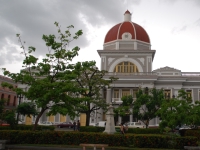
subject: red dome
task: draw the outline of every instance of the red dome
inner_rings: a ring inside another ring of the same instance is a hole
[[[123,22],[116,25],[109,30],[105,38],[104,43],[105,43],[113,41],[120,39],[122,39],[122,34],[127,32],[131,34],[132,35],[132,39],[138,40],[143,42],[150,43],[150,40],[148,35],[146,31],[139,25],[130,21],[126,21],[128,22]],[[127,13],[126,11],[125,14]]]

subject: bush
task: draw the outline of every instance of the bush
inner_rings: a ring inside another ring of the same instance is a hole
[[[159,128],[146,128],[148,129],[144,128],[140,129],[142,128],[129,128],[127,132],[126,130],[126,133],[143,134],[159,134],[161,133]],[[80,129],[81,132],[103,132],[105,129],[105,127],[101,127],[89,126],[81,126]],[[120,127],[115,127],[116,131],[116,132],[120,132]]]
[[[161,132],[159,128],[146,128],[148,129],[144,128],[129,128],[127,132],[127,133],[142,134],[161,134]]]
[[[125,134],[124,136],[120,134],[95,133],[79,132],[73,132],[49,131],[43,132],[45,131],[33,131],[7,130],[3,130],[1,131],[0,132],[0,140],[9,140],[11,145],[12,144],[47,144],[74,145],[78,145],[81,143],[96,143],[107,144],[110,146],[130,146],[144,148],[148,147],[149,148],[169,148],[169,143],[175,144],[171,146],[173,146],[178,149],[183,149],[183,146],[196,146],[197,141],[197,137],[181,137],[171,138],[171,136],[162,135],[154,134],[156,135],[150,134],[146,135],[140,134],[139,135],[133,134]]]
[[[89,126],[81,126],[80,128],[80,132],[103,132],[105,129],[105,127],[101,127]]]
[[[196,129],[193,129],[185,131],[184,136],[192,136],[197,137],[198,140],[200,140],[200,130]]]
[[[16,126],[14,127],[16,128],[12,128],[9,126],[0,126],[0,130],[32,130],[34,125],[18,125]],[[36,129],[36,130],[40,131],[43,130],[47,131],[46,130],[54,131],[55,127],[53,126],[40,126],[38,125]]]

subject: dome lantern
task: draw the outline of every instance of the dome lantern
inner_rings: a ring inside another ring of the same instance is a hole
[[[131,20],[131,13],[127,10],[124,14],[124,22],[132,21]]]

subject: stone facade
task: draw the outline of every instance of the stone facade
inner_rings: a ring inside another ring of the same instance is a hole
[[[106,89],[106,99],[107,103],[112,103],[117,108],[122,102],[121,97],[125,95],[132,95],[135,99],[135,93],[139,87],[145,88],[146,87],[151,88],[164,89],[166,98],[171,98],[178,95],[178,90],[183,89],[190,93],[192,98],[193,102],[200,100],[200,72],[180,72],[182,71],[168,66],[153,70],[152,69],[153,60],[155,56],[156,50],[151,50],[151,44],[146,41],[141,41],[137,39],[137,35],[141,36],[140,31],[141,29],[137,30],[135,23],[131,23],[131,15],[129,12],[125,12],[125,18],[121,25],[118,24],[111,29],[112,31],[114,28],[117,33],[111,33],[109,29],[108,34],[107,32],[105,39],[114,39],[113,41],[106,42],[106,40],[104,42],[104,50],[97,50],[100,57],[102,70],[107,70],[108,72],[104,79],[111,77],[112,76],[120,78],[112,84],[110,89]],[[123,121],[137,121],[135,117],[131,115],[123,119],[122,117],[115,118],[119,123]],[[137,67],[137,71],[131,71],[125,68],[130,67],[125,65],[125,63],[133,64]],[[127,29],[130,27],[123,28],[123,25],[127,25],[127,22],[133,25],[134,30],[136,35],[133,36],[132,29]],[[158,125],[160,119],[156,118],[150,121],[150,125]],[[129,37],[125,39],[122,32],[125,32]],[[93,120],[97,122],[100,121],[97,117],[96,121],[94,116]],[[119,35],[120,32],[122,36],[121,39],[119,36],[115,37],[115,35]],[[147,39],[150,37],[140,37],[140,39]],[[116,29],[117,25],[120,28]],[[115,68],[118,67],[120,71]],[[129,16],[127,21],[127,15]]]

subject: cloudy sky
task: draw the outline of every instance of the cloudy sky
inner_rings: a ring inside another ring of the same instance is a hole
[[[0,0],[0,69],[5,67],[12,72],[17,72],[21,69],[23,57],[20,53],[21,51],[19,43],[16,37],[17,33],[21,34],[22,40],[26,42],[25,47],[32,46],[36,47],[35,55],[41,58],[47,53],[47,48],[42,38],[42,34],[56,34],[56,28],[54,24],[55,21],[59,22],[63,31],[67,26],[72,25],[76,26],[74,31],[81,29],[83,30],[83,36],[78,40],[73,42],[70,46],[78,45],[81,49],[78,57],[74,58],[74,62],[80,61],[93,60],[97,61],[97,66],[100,67],[100,58],[97,51],[103,49],[103,44],[104,38],[109,29],[115,25],[123,21],[123,14],[128,9],[132,14],[132,21],[140,25],[146,30],[150,37],[152,48],[156,53],[153,63],[153,69],[157,69],[161,67],[169,66],[180,70],[183,72],[200,72],[200,58],[199,54],[200,50],[200,0]]]

